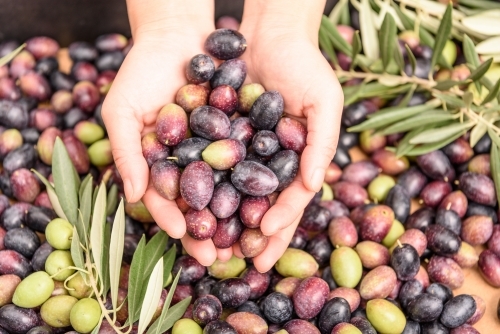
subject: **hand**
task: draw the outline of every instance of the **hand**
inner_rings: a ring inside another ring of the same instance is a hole
[[[262,3],[257,7],[247,4],[240,31],[246,38],[248,47],[242,57],[247,63],[248,73],[247,80],[262,84],[266,90],[278,90],[284,98],[286,115],[299,120],[308,126],[307,145],[302,154],[299,172],[293,183],[279,195],[276,203],[265,215],[261,224],[262,233],[270,236],[268,247],[252,262],[261,273],[270,270],[287,248],[302,215],[303,210],[315,194],[321,189],[326,169],[333,157],[336,149],[343,103],[343,94],[339,83],[332,69],[319,50],[317,40],[321,16],[324,4],[315,4],[317,8],[310,8],[310,14],[302,1],[286,1],[280,5],[280,0],[273,0],[268,7]],[[291,16],[289,23],[283,9],[293,7],[294,2],[299,6],[291,9]],[[234,248],[235,255],[243,257],[237,243]],[[301,25],[301,11],[305,12],[304,25]]]
[[[128,6],[134,41],[134,45],[128,54],[104,102],[102,114],[110,138],[114,160],[123,180],[126,198],[130,202],[142,200],[159,226],[174,238],[181,238],[184,248],[202,264],[208,266],[214,262],[219,251],[219,258],[226,260],[232,256],[232,248],[217,251],[211,240],[197,241],[189,237],[186,233],[185,219],[174,201],[170,201],[160,196],[149,182],[149,171],[148,166],[142,154],[141,143],[142,136],[155,130],[156,119],[159,111],[163,106],[174,101],[176,93],[180,87],[186,84],[185,69],[188,61],[196,54],[204,53],[203,46],[206,37],[214,30],[213,17],[213,3],[206,8],[210,0],[189,8],[189,3],[197,0],[189,0],[181,3],[174,1],[165,0],[155,6],[150,5],[157,0],[148,1],[130,0]],[[156,12],[170,13],[171,17],[153,17]],[[148,4],[153,11],[144,11]],[[166,4],[170,4],[171,8],[162,8]],[[199,16],[193,8],[198,8]]]

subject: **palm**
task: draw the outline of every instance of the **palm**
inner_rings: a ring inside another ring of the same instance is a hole
[[[190,254],[197,258],[199,262],[205,265],[209,265],[215,260],[217,253],[211,240],[201,241],[196,241],[185,234],[186,228],[184,217],[174,201],[167,200],[160,196],[149,182],[149,170],[145,160],[142,155],[141,138],[144,134],[155,131],[156,119],[160,109],[165,105],[174,101],[176,93],[180,87],[186,84],[184,70],[189,59],[195,55],[203,52],[203,42],[211,30],[204,35],[178,36],[164,40],[160,43],[151,41],[135,44],[128,55],[117,76],[115,83],[106,98],[103,109],[103,116],[110,134],[115,162],[123,177],[125,173],[128,179],[133,178],[135,183],[132,191],[125,186],[126,195],[128,200],[133,202],[142,199],[158,225],[174,238],[182,238],[183,245]],[[224,251],[220,251],[220,257],[228,259],[232,253],[231,249]]]
[[[261,225],[263,233],[271,236],[266,250],[254,259],[254,263],[259,270],[264,271],[269,270],[284,252],[288,245],[301,218],[302,211],[314,195],[311,177],[311,165],[323,165],[332,159],[336,146],[342,102],[342,94],[338,83],[332,70],[316,46],[306,39],[301,39],[291,35],[289,38],[266,38],[261,34],[258,38],[249,41],[248,49],[242,57],[247,63],[249,81],[262,84],[268,90],[278,90],[284,98],[286,115],[298,119],[308,127],[307,146],[302,155],[299,173],[292,184],[281,193],[276,203],[266,214]],[[242,255],[238,245],[235,245],[235,254]],[[247,36],[243,27],[241,33]]]

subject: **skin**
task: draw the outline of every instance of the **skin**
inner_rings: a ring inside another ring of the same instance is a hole
[[[264,235],[270,236],[269,243],[264,252],[254,259],[255,267],[262,272],[269,270],[285,251],[299,222],[303,210],[315,193],[321,189],[326,169],[334,155],[338,138],[343,101],[341,87],[333,71],[318,49],[317,33],[326,0],[304,1],[298,0],[246,1],[240,31],[246,38],[248,47],[241,58],[247,62],[248,72],[246,83],[253,82],[260,83],[268,90],[278,90],[284,98],[286,114],[299,120],[308,127],[307,146],[302,154],[300,171],[292,184],[280,194],[276,203],[264,216],[261,226]],[[216,249],[211,240],[197,241],[187,236],[185,221],[175,202],[166,200],[158,194],[149,182],[149,170],[141,150],[141,136],[155,130],[156,117],[161,107],[173,101],[177,90],[186,83],[184,71],[187,62],[196,54],[204,53],[203,46],[206,37],[215,29],[213,21],[214,7],[213,1],[186,0],[181,2],[173,0],[128,0],[127,4],[134,45],[125,60],[104,102],[102,114],[108,131],[115,163],[124,181],[125,194],[129,203],[142,199],[156,221],[171,237],[180,238],[186,251],[204,265],[209,267],[217,258],[226,262],[233,254],[243,257],[238,244],[231,249]]]

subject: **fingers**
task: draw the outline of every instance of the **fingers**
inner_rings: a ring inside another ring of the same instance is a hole
[[[337,143],[343,104],[343,97],[340,85],[332,73],[327,72],[322,75],[323,79],[316,81],[314,86],[309,89],[304,100],[304,113],[307,118],[307,145],[302,154],[300,167],[305,187],[311,191],[318,192],[321,188],[324,178],[326,169],[334,156]]]
[[[183,246],[187,253],[195,258],[201,265],[206,266],[211,266],[215,261],[217,257],[217,251],[211,239],[203,240],[203,241],[192,239],[187,233],[181,240]]]
[[[226,262],[230,260],[233,254],[233,251],[231,247],[223,249],[217,248],[216,247],[217,255],[217,259],[221,261],[222,262]]]
[[[186,225],[184,217],[174,201],[170,201],[162,197],[153,187],[149,187],[146,192],[143,198],[143,202],[158,225],[169,234],[172,238],[179,239],[185,235],[186,231]]]
[[[113,105],[112,100],[106,100],[103,106],[103,111],[102,115],[110,140],[113,157],[117,168],[123,180],[125,195],[128,202],[134,203],[141,199],[145,192],[148,184],[149,171],[148,166],[142,154],[141,139],[141,134],[142,126],[136,118],[131,110],[117,110],[117,106]]]
[[[294,222],[313,197],[315,193],[305,188],[300,175],[299,174],[289,187],[281,192],[276,202],[263,217],[260,227],[264,235],[272,235],[280,230],[285,228]]]
[[[292,238],[301,218],[301,215],[294,220],[292,224],[269,238],[268,244],[266,248],[263,252],[253,259],[253,263],[257,270],[262,273],[270,270],[283,254],[287,248]]]

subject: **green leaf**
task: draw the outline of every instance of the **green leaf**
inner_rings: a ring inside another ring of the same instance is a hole
[[[475,46],[472,40],[465,34],[464,33],[464,38],[462,43],[463,47],[464,56],[468,64],[472,65],[474,69],[478,67],[480,63],[479,57],[475,49]]]
[[[396,133],[405,132],[413,129],[416,127],[431,125],[440,122],[451,120],[455,118],[455,116],[443,110],[431,110],[429,111],[420,113],[412,117],[409,117],[382,130],[380,134],[387,135]]]
[[[164,271],[163,275],[164,274],[163,278],[164,286],[166,282],[167,282],[172,270],[174,262],[175,262],[176,250],[176,246],[175,244],[162,256],[164,263],[163,262]]]
[[[496,146],[500,147],[500,138],[498,134],[494,132],[494,130],[490,127],[488,127],[488,133],[490,137],[495,144]]]
[[[139,317],[140,310],[138,306],[143,300],[145,292],[145,288],[141,282],[146,277],[150,275],[156,263],[162,256],[166,248],[168,240],[168,235],[162,230],[157,232],[138,254],[139,258],[136,265],[140,269],[133,269],[141,271],[138,273],[134,273],[135,277],[134,281],[137,286],[130,286],[130,276],[129,279],[129,306],[130,306],[130,289],[133,288],[138,289],[138,296],[133,297],[137,299],[134,303],[134,313],[130,312],[130,307],[129,309],[129,316],[134,323]],[[134,262],[135,255],[138,251],[139,247],[138,247],[133,257],[129,275],[132,276],[132,266]]]
[[[351,70],[353,70],[356,64],[356,60],[361,50],[362,44],[361,45],[361,40],[359,35],[359,31],[355,31],[354,35],[353,36],[352,55]]]
[[[475,69],[473,69],[471,65],[469,68],[471,69],[471,73],[468,77],[467,79],[469,79],[473,81],[476,81],[482,78],[486,73],[490,67],[493,61],[493,58],[489,58],[488,60],[483,63]]]
[[[55,141],[52,159],[52,173],[54,180],[55,190],[63,211],[71,224],[75,225],[77,219],[78,199],[78,190],[74,176],[74,167],[66,149],[61,139],[58,136]]]
[[[372,10],[370,5],[369,0],[361,0],[361,4],[359,12],[359,21],[363,47],[364,53],[368,58],[375,60],[379,59],[379,45],[378,41],[377,30],[373,21]]]
[[[145,235],[143,235],[138,244],[133,256],[129,271],[128,294],[128,306],[129,316],[128,323],[133,323],[138,320],[140,313],[140,306],[142,303],[143,295],[142,295],[144,280],[148,277],[144,270],[146,263],[148,259],[148,255],[145,251]]]
[[[456,123],[445,127],[441,127],[427,130],[421,133],[410,140],[410,144],[428,144],[437,143],[447,139],[459,133],[462,133],[470,128],[474,125],[471,121],[466,123]]]
[[[321,26],[323,27],[326,34],[332,43],[335,49],[348,55],[352,54],[352,48],[350,44],[342,37],[335,26],[331,24],[327,17],[323,15],[322,17]]]
[[[362,123],[358,125],[348,128],[348,132],[360,132],[366,130],[377,129],[385,126],[413,116],[432,109],[435,106],[436,102],[432,102],[432,104],[427,103],[427,104],[403,108],[399,108],[389,111],[385,112],[382,110],[376,113],[370,118]]]
[[[80,208],[81,216],[76,225],[80,235],[80,239],[83,245],[87,246],[87,235],[90,230],[90,219],[92,212],[92,200],[93,182],[93,178],[91,177],[83,181],[80,188]]]
[[[490,161],[492,178],[494,182],[496,191],[496,194],[497,200],[500,199],[500,146],[498,146],[496,142],[491,146],[490,157]]]
[[[163,333],[167,331],[175,324],[175,322],[181,318],[190,304],[191,302],[191,297],[188,297],[170,308],[162,323],[156,326],[152,325],[147,333]],[[157,331],[157,327],[159,327],[159,331]]]
[[[414,75],[417,64],[416,63],[416,59],[412,52],[410,48],[406,43],[405,46],[407,53],[408,58],[410,62],[411,68],[412,69],[411,73],[412,77]]]
[[[167,315],[167,312],[170,306],[173,295],[178,283],[182,269],[181,267],[180,269],[173,281],[168,294],[167,295],[165,302],[163,306],[161,314],[158,320],[153,323],[148,333],[153,333],[160,334],[163,332],[161,331],[160,330],[161,324],[163,324]]]
[[[80,245],[80,241],[79,237],[78,232],[75,226],[73,228],[73,234],[72,238],[70,251],[73,262],[75,266],[81,269],[85,270],[85,261],[83,256],[82,249]],[[80,271],[80,273],[83,277],[85,275],[84,273]]]
[[[46,190],[49,197],[49,199],[54,210],[58,216],[59,217],[68,221],[69,221],[61,207],[59,200],[51,183],[42,175],[37,171],[33,169],[30,170],[42,181],[46,187]]]
[[[26,44],[24,43],[16,49],[1,58],[0,59],[0,67],[6,64],[11,61],[14,57],[22,51],[22,49],[26,47]]]
[[[416,146],[409,143],[409,141],[415,136],[422,132],[427,128],[423,126],[418,128],[417,128],[410,131],[404,136],[398,144],[397,146],[396,153],[397,157],[401,157],[405,155],[408,152]]]
[[[386,13],[381,28],[379,32],[379,45],[380,53],[382,58],[384,70],[386,69],[390,61],[393,56],[394,49],[396,41],[396,37],[397,29],[395,21],[391,14]]]
[[[419,156],[439,149],[447,145],[452,142],[466,133],[466,129],[464,131],[456,133],[456,134],[452,136],[441,141],[434,142],[432,143],[421,145],[415,147],[410,151],[406,153],[406,156]]]
[[[110,224],[106,223],[104,227],[104,234],[103,247],[101,259],[101,266],[103,290],[103,295],[107,295],[110,287],[110,279],[109,272],[110,268],[108,264],[109,254],[110,250],[111,228]]]
[[[477,143],[487,132],[487,125],[482,122],[478,122],[476,126],[471,130],[470,137],[470,146],[473,148]]]
[[[475,50],[480,54],[499,54],[500,52],[500,36],[496,36],[487,39],[477,44]]]
[[[457,97],[453,95],[442,93],[440,93],[434,92],[433,95],[441,100],[445,103],[450,107],[459,107],[461,108],[466,107],[464,101]]]
[[[83,179],[81,183],[78,191],[79,201],[81,204],[81,199],[83,195],[83,192],[86,186],[93,178],[92,174],[87,174],[85,178]]]
[[[342,9],[341,14],[339,18],[339,23],[341,24],[350,26],[351,24],[351,20],[348,6],[344,6]]]
[[[488,94],[482,102],[481,104],[483,105],[493,100],[498,97],[498,94],[500,90],[500,80],[497,80],[496,84],[494,86],[489,92]]]
[[[112,184],[108,193],[107,198],[107,209],[106,214],[107,216],[112,215],[116,211],[118,204],[118,188],[116,184]]]
[[[443,80],[445,81],[440,81],[432,88],[443,91],[448,90],[453,87],[459,85],[463,85],[467,83],[466,81],[447,80]]]
[[[104,230],[106,218],[106,188],[105,184],[101,181],[101,186],[98,188],[97,195],[94,207],[94,213],[92,218],[92,222],[90,232],[90,244],[92,252],[92,259],[96,266],[100,280],[103,280],[102,265],[102,258],[104,243]]]
[[[433,53],[431,59],[431,64],[430,68],[433,69],[437,62],[439,57],[444,49],[446,43],[450,37],[451,30],[452,26],[452,12],[453,8],[452,4],[449,4],[446,9],[445,13],[444,13],[439,27],[436,35],[435,42],[433,48]]]
[[[398,47],[400,46],[395,46],[393,54],[395,62],[398,67],[400,71],[404,71],[405,65],[403,56],[400,48]]]
[[[145,297],[142,305],[139,319],[138,330],[138,334],[142,334],[144,332],[151,321],[160,300],[163,280],[163,260],[158,260],[149,279],[147,286],[146,291]]]
[[[109,252],[109,268],[110,290],[113,309],[117,309],[117,304],[118,292],[120,273],[123,256],[124,245],[125,223],[124,203],[122,199],[116,212],[112,228]]]
[[[328,16],[329,21],[334,25],[338,25],[343,11],[343,9],[348,7],[348,0],[339,0],[332,10]]]
[[[336,65],[338,65],[338,61],[337,57],[333,48],[333,45],[329,38],[327,37],[323,27],[320,27],[319,36],[319,43],[320,47],[328,56],[331,62],[335,64]]]
[[[417,86],[415,83],[411,88],[405,95],[404,97],[397,106],[399,108],[403,108],[407,107],[411,99],[412,98],[417,87]]]
[[[490,10],[494,8],[500,9],[500,4],[490,0],[459,0],[458,3],[464,5],[468,7],[475,8],[479,9]]]

